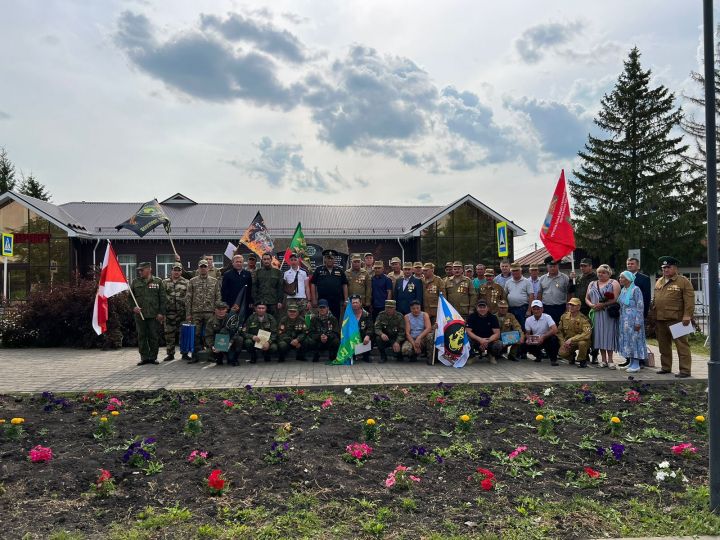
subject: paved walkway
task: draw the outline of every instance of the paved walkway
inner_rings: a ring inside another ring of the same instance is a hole
[[[207,363],[189,364],[179,359],[158,365],[136,366],[138,355],[137,350],[126,348],[115,351],[60,349],[0,349],[0,393],[22,392],[112,390],[191,389],[241,387],[247,385],[271,387],[292,386],[375,385],[453,383],[485,383],[536,382],[540,383],[627,380],[628,375],[624,371],[593,368],[581,369],[563,363],[558,367],[551,367],[546,359],[540,365],[530,360],[517,362],[502,360],[494,367],[485,361],[460,369],[451,368],[441,365],[429,366],[421,361],[411,364],[406,362],[400,363],[359,363],[353,366],[330,366],[320,363],[290,361],[280,364],[276,362],[252,364],[242,362],[239,367],[219,366]],[[693,357],[693,378],[707,379],[707,357]],[[657,375],[655,368],[642,370],[635,378],[645,380],[677,380],[671,375]]]

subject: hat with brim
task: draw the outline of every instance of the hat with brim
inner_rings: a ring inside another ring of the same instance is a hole
[[[215,309],[228,309],[229,307],[227,303],[223,301],[221,301],[215,303]]]
[[[142,262],[137,265],[137,269],[151,268],[151,266],[152,266],[150,262]]]
[[[403,269],[412,269],[413,267],[412,263],[410,262],[405,262],[402,266]]]
[[[183,266],[180,264],[175,264],[172,266],[172,270],[183,270]]]
[[[454,267],[458,267],[463,268],[463,265],[461,261],[454,261],[452,265]]]
[[[322,254],[325,257],[330,257],[334,258],[337,256],[337,252],[335,250],[331,249],[327,249],[323,251]]]
[[[430,262],[423,264],[423,269],[434,269],[435,267],[436,266],[432,263]]]
[[[207,266],[205,267],[209,266],[208,261],[205,259],[200,259],[198,263],[198,267]]]
[[[588,258],[582,258],[580,262],[581,267],[583,265],[593,266],[592,265],[592,259]]]
[[[661,267],[666,266],[675,266],[679,265],[679,260],[674,257],[670,256],[664,256],[659,258],[659,263]]]
[[[555,261],[552,256],[550,256],[544,259],[544,264],[549,266],[550,265],[557,265],[559,261]]]
[[[542,301],[538,300],[533,300],[531,304],[532,309],[533,308],[536,307],[543,308],[543,304]]]
[[[497,307],[500,308],[505,308],[509,307],[507,302],[505,300],[501,300],[497,302]]]
[[[484,273],[484,276],[495,276],[495,273],[493,269],[486,269]]]
[[[318,301],[318,307],[321,308],[328,308],[329,306],[328,301],[324,299],[322,299]]]
[[[373,265],[373,268],[384,268],[384,264],[383,261],[375,261]]]
[[[568,302],[568,304],[579,306],[581,305],[581,301],[577,298],[571,298]]]
[[[395,308],[396,306],[396,301],[394,300],[386,300],[385,303],[385,307],[388,308]]]
[[[421,262],[414,262],[413,264],[413,268],[423,268],[423,263]]]
[[[401,262],[400,258],[398,257],[394,257],[390,259],[390,264],[400,264]]]

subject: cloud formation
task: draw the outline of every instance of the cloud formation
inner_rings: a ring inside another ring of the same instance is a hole
[[[532,26],[526,29],[515,42],[515,48],[522,61],[529,64],[538,63],[548,51],[556,48],[567,43],[583,29],[583,24],[578,21],[563,23],[544,23]]]

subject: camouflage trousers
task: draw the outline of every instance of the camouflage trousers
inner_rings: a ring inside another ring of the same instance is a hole
[[[203,336],[207,333],[206,328],[213,317],[213,312],[193,312],[191,321],[195,326],[195,338],[194,351],[196,352],[205,348],[205,343],[201,336]]]
[[[185,312],[167,312],[166,318],[164,324],[164,334],[166,345],[166,351],[168,355],[174,355],[175,347],[180,345],[180,331],[182,323],[185,322]]]

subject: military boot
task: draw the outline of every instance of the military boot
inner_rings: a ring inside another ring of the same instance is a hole
[[[165,361],[170,361],[174,360],[174,354],[168,353],[166,357],[162,360]]]

